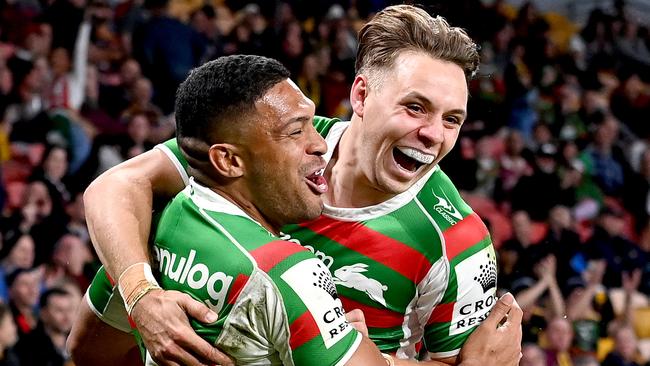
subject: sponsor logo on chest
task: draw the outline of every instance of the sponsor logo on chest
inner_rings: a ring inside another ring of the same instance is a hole
[[[346,319],[342,304],[337,294],[329,271],[320,260],[313,258],[299,262],[282,274],[281,278],[290,286],[305,305],[313,317],[324,341],[326,348],[330,348],[352,330]]]
[[[492,246],[488,246],[456,265],[454,270],[457,278],[457,296],[462,296],[454,305],[453,319],[450,325],[450,335],[460,334],[476,326],[488,316],[492,307],[496,301],[497,270],[494,250]]]
[[[209,299],[204,300],[207,305],[215,312],[219,312],[222,308],[225,302],[227,294],[233,281],[233,277],[221,272],[210,273],[208,266],[205,263],[195,262],[196,251],[192,249],[187,257],[177,255],[164,248],[154,246],[154,250],[159,266],[159,272],[164,276],[182,285],[186,285],[195,290],[206,289]]]

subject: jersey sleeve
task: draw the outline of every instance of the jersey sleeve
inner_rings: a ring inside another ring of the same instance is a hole
[[[276,278],[276,284],[282,297],[282,305],[286,313],[289,331],[287,337],[274,331],[274,339],[288,346],[285,352],[282,351],[283,346],[278,347],[283,359],[284,364],[300,366],[315,365],[343,365],[351,358],[361,342],[361,335],[346,320],[344,311],[328,268],[309,251],[301,250],[270,270],[270,275]],[[295,245],[293,242],[286,245]]]
[[[97,317],[105,323],[123,332],[128,333],[132,332],[122,298],[113,279],[108,274],[102,265],[98,271],[90,284],[84,297],[90,308]]]
[[[165,153],[165,154],[175,166],[177,171],[181,177],[185,185],[189,185],[189,176],[187,171],[188,167],[188,163],[182,154],[178,145],[176,138],[173,138],[155,146],[154,148],[160,150]]]

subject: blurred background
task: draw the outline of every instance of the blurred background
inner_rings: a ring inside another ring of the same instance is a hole
[[[417,2],[430,12],[446,17],[452,25],[463,27],[481,46],[482,63],[478,77],[470,84],[469,115],[455,149],[441,164],[474,209],[489,225],[498,254],[500,291],[513,291],[525,311],[522,366],[650,365],[650,1],[563,0],[547,1],[454,0]],[[63,346],[74,317],[75,308],[99,264],[91,245],[84,217],[82,192],[92,179],[114,165],[143,152],[174,135],[173,99],[175,91],[190,69],[219,56],[240,53],[265,55],[283,61],[304,93],[316,103],[318,115],[348,119],[351,113],[348,97],[353,78],[357,31],[377,11],[396,2],[377,0],[260,0],[255,2],[228,0],[0,0],[0,365],[71,365]]]

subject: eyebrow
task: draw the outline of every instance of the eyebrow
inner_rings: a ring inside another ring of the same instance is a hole
[[[303,115],[303,116],[294,117],[290,119],[283,124],[279,127],[278,131],[281,131],[285,129],[290,125],[296,123],[309,123],[313,120],[312,116]]]
[[[411,91],[402,98],[402,100],[409,99],[411,98],[416,99],[427,107],[427,109],[433,109],[434,106],[430,99],[420,93],[415,91]],[[454,109],[445,112],[448,114],[457,114],[462,115],[463,119],[465,119],[467,115],[466,109]]]

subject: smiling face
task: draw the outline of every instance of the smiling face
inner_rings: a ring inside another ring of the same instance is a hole
[[[327,191],[327,183],[322,175],[325,165],[322,155],[326,152],[327,146],[312,124],[315,108],[313,102],[306,97],[293,82],[287,79],[272,87],[266,94],[255,103],[256,112],[250,125],[243,134],[242,155],[246,169],[247,185],[251,200],[267,221],[277,228],[283,225],[316,218],[322,212],[323,206],[321,195]]]
[[[371,77],[380,78],[379,83],[372,80],[368,86],[368,77],[361,75],[356,77],[352,92],[353,105],[356,96],[365,93],[364,103],[356,103],[355,112],[361,118],[363,143],[359,147],[359,166],[369,185],[379,192],[378,195],[395,195],[405,191],[428,172],[453,148],[466,115],[468,92],[464,71],[456,64],[433,58],[423,53],[403,52],[398,57],[393,67],[389,69],[375,72]]]

